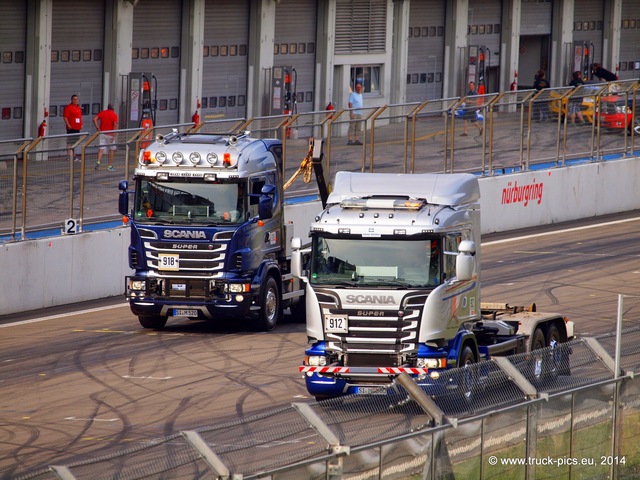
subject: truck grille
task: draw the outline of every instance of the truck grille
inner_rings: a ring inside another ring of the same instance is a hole
[[[400,362],[403,354],[417,351],[419,327],[423,309],[427,296],[423,293],[406,295],[398,309],[344,308],[339,303],[339,298],[333,294],[325,291],[324,293],[317,292],[322,314],[348,314],[348,333],[326,333],[327,350],[344,355],[345,365],[360,366],[381,365],[381,361],[387,366],[397,366]]]
[[[144,245],[146,257],[146,266],[157,275],[166,278],[176,277],[185,278],[217,278],[222,276],[227,255],[228,241],[234,232],[220,232],[215,235],[212,242],[166,241],[159,241],[152,230],[140,229],[141,238],[145,239]],[[179,270],[175,271],[158,269],[158,254],[179,254]]]

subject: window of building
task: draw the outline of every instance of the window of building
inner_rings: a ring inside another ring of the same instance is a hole
[[[363,93],[373,93],[380,94],[381,65],[371,65],[369,66],[357,66],[351,67],[350,78],[350,85],[352,90],[355,90],[355,83],[361,83],[363,87]]]

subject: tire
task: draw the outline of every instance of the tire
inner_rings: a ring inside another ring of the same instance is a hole
[[[560,332],[558,328],[555,324],[551,324],[553,325],[550,325],[547,333],[547,339],[546,344],[547,346],[551,346],[555,343],[557,345],[561,343],[562,339]]]
[[[256,323],[257,329],[261,331],[270,331],[274,329],[282,315],[282,305],[280,293],[276,280],[271,276],[267,278],[260,296],[260,309]]]
[[[569,358],[571,350],[565,346],[561,346],[561,342],[563,342],[563,338],[558,327],[554,324],[551,324],[547,333],[547,342],[549,346],[556,348],[552,352],[552,357],[553,365],[552,372],[555,376],[562,375],[570,375],[570,362]]]
[[[465,346],[462,350],[459,358],[458,367],[464,369],[463,373],[462,384],[463,391],[462,392],[466,401],[471,401],[478,382],[476,371],[472,366],[476,363],[476,359],[472,350],[469,346]]]
[[[306,323],[306,302],[304,296],[295,304],[290,306],[290,311],[294,322],[299,323]]]
[[[545,348],[547,345],[546,339],[544,333],[541,328],[536,328],[531,338],[531,345],[530,350],[533,351],[539,349]]]
[[[558,375],[559,367],[556,357],[556,350],[548,348],[550,344],[550,339],[555,339],[558,343],[560,339],[560,333],[557,327],[552,324],[549,328],[547,336],[545,336],[541,328],[536,328],[532,337],[531,346],[532,356],[534,363],[534,377],[537,383],[556,379]],[[540,350],[543,349],[545,350],[536,354],[536,350]]]
[[[167,317],[161,316],[151,316],[139,315],[138,319],[141,326],[148,329],[154,329],[159,330],[163,329],[167,321]]]

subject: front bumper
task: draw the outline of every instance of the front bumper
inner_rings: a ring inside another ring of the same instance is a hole
[[[254,299],[255,295],[251,287],[247,286],[246,291],[230,292],[226,282],[194,279],[166,279],[137,276],[126,276],[125,295],[129,302],[133,314],[145,316],[185,316],[190,318],[209,319],[222,316],[247,317],[259,311],[259,307],[255,305]]]

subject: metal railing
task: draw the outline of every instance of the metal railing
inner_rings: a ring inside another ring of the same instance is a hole
[[[611,83],[584,85],[574,90],[568,87],[507,92],[472,97],[441,99],[418,103],[372,106],[363,109],[362,145],[348,145],[347,131],[352,121],[347,110],[312,112],[293,115],[210,121],[205,123],[157,126],[150,130],[134,129],[116,131],[116,173],[94,169],[98,148],[98,134],[81,134],[72,148],[79,154],[81,161],[76,163],[69,155],[67,144],[74,136],[60,135],[0,142],[0,242],[25,240],[30,232],[64,230],[67,219],[74,219],[80,232],[91,223],[118,220],[116,184],[133,173],[140,148],[157,134],[164,134],[176,129],[182,132],[221,133],[251,131],[251,136],[280,138],[283,142],[283,167],[285,178],[291,178],[307,154],[310,137],[325,138],[324,157],[327,180],[331,182],[337,171],[416,173],[433,172],[473,172],[484,176],[499,175],[543,167],[560,167],[575,162],[597,162],[613,157],[635,156],[637,141],[640,117],[635,115],[639,83],[635,80]],[[287,194],[316,194],[317,187],[297,180]],[[575,127],[569,120],[568,109],[576,101],[586,123]]]
[[[634,326],[621,332],[573,340],[559,346],[478,363],[469,367],[445,371],[434,385],[418,387],[408,376],[400,378],[386,395],[361,396],[355,395],[319,402],[299,403],[242,420],[179,433],[108,456],[47,469],[20,477],[21,480],[118,478],[135,479],[151,478],[294,479],[516,478],[635,478],[640,472],[640,452],[637,448],[640,428],[640,382],[633,375],[640,372],[640,326]],[[617,375],[613,366],[621,367]]]

